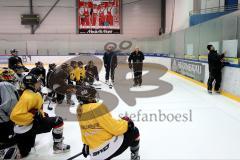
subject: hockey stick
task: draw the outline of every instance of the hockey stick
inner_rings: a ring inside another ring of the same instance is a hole
[[[132,66],[131,71],[132,75],[133,85],[135,84],[134,77],[134,73],[133,68]]]
[[[81,155],[82,155],[82,152],[79,153],[67,159],[68,160],[72,160]]]
[[[111,86],[107,83],[100,80],[98,81],[108,86],[109,87]]]
[[[48,101],[47,100],[49,101],[48,105],[47,109],[48,107],[48,110],[52,110],[52,108],[50,108],[50,105],[52,101],[53,95],[50,97],[49,98],[48,93],[43,93],[42,96],[46,96],[44,99],[44,101]]]
[[[52,101],[52,96],[49,101],[47,109],[50,110],[54,109],[51,107],[50,106],[50,105]]]
[[[52,95],[50,97],[47,95],[49,99],[49,101],[47,109],[49,110],[53,110],[52,106],[51,108],[50,106],[54,97],[55,97],[55,93],[52,91]]]
[[[109,83],[104,82],[99,79],[98,81],[106,85],[110,88],[112,86],[108,84]],[[94,78],[94,75],[92,73],[88,72],[87,72],[91,78]]]

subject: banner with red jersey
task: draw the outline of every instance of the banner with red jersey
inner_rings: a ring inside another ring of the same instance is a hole
[[[121,16],[121,0],[78,0],[78,24],[79,34],[120,34],[120,30],[121,22],[120,20]]]

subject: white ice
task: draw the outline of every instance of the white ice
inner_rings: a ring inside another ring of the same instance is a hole
[[[138,114],[138,112],[151,114],[156,113],[160,110],[164,113],[187,113],[192,112],[192,121],[182,122],[170,122],[166,121],[162,122],[158,121],[154,122],[140,120],[135,122],[139,129],[141,134],[140,153],[142,160],[159,159],[233,159],[240,159],[240,107],[238,103],[220,95],[208,95],[205,89],[179,77],[170,73],[168,73],[160,79],[172,84],[174,88],[170,93],[159,97],[149,98],[138,98],[136,107],[130,107],[121,100],[117,108],[111,113],[117,118],[126,112]],[[37,135],[35,151],[33,148],[31,154],[25,159],[30,160],[64,160],[82,151],[82,147],[81,136],[78,122],[65,122],[64,131],[64,142],[71,145],[71,151],[68,153],[57,155],[52,154],[52,138],[51,133]],[[130,151],[128,150],[120,156],[114,159],[119,160],[125,160],[130,159]],[[103,90],[116,94],[115,89],[111,90],[106,86],[102,84],[101,86]],[[144,86],[134,90],[154,89],[154,87]],[[70,108],[71,113],[75,113],[76,105]],[[81,160],[85,158],[81,156],[76,158],[76,160]],[[99,78],[103,79],[104,76],[102,71]],[[54,116],[54,110],[49,114]],[[43,108],[47,111],[46,107],[46,103]],[[51,105],[55,108],[55,103]]]

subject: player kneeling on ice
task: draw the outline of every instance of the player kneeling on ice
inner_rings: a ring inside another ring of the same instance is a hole
[[[14,128],[14,124],[10,119],[10,115],[13,108],[17,102],[18,100],[18,92],[14,84],[16,81],[16,77],[13,75],[15,74],[13,70],[6,68],[2,68],[4,69],[0,69],[0,132],[1,130],[0,139],[0,159],[16,159],[20,158],[19,151],[17,145],[15,145],[15,140],[13,128]]]
[[[10,116],[11,120],[15,123],[14,130],[17,143],[22,158],[27,156],[31,150],[35,143],[35,139],[37,134],[46,133],[52,130],[53,140],[54,141],[53,146],[54,153],[60,153],[65,152],[70,150],[70,146],[63,144],[63,119],[60,117],[50,117],[45,113],[43,111],[42,107],[43,103],[43,99],[39,92],[41,86],[41,82],[35,75],[29,74],[23,78],[23,82],[25,86],[25,89],[23,93],[18,102],[13,109]]]
[[[127,117],[122,118],[121,120],[117,120],[112,117],[109,111],[105,105],[96,101],[96,90],[92,87],[81,88],[83,89],[80,96],[83,104],[78,107],[77,112],[82,135],[82,140],[84,144],[82,152],[85,158],[90,154],[91,159],[96,160],[109,160],[121,154],[129,147],[131,151],[131,160],[139,160],[140,158],[139,153],[138,155],[139,149],[139,145],[140,139],[139,132],[138,128],[134,125],[133,121]]]

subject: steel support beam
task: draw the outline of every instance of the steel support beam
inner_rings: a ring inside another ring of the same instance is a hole
[[[53,5],[45,15],[39,23],[34,29],[35,30],[33,30],[35,34],[36,31],[44,21],[52,11],[56,6],[59,2],[61,0],[56,0],[56,1]]]

